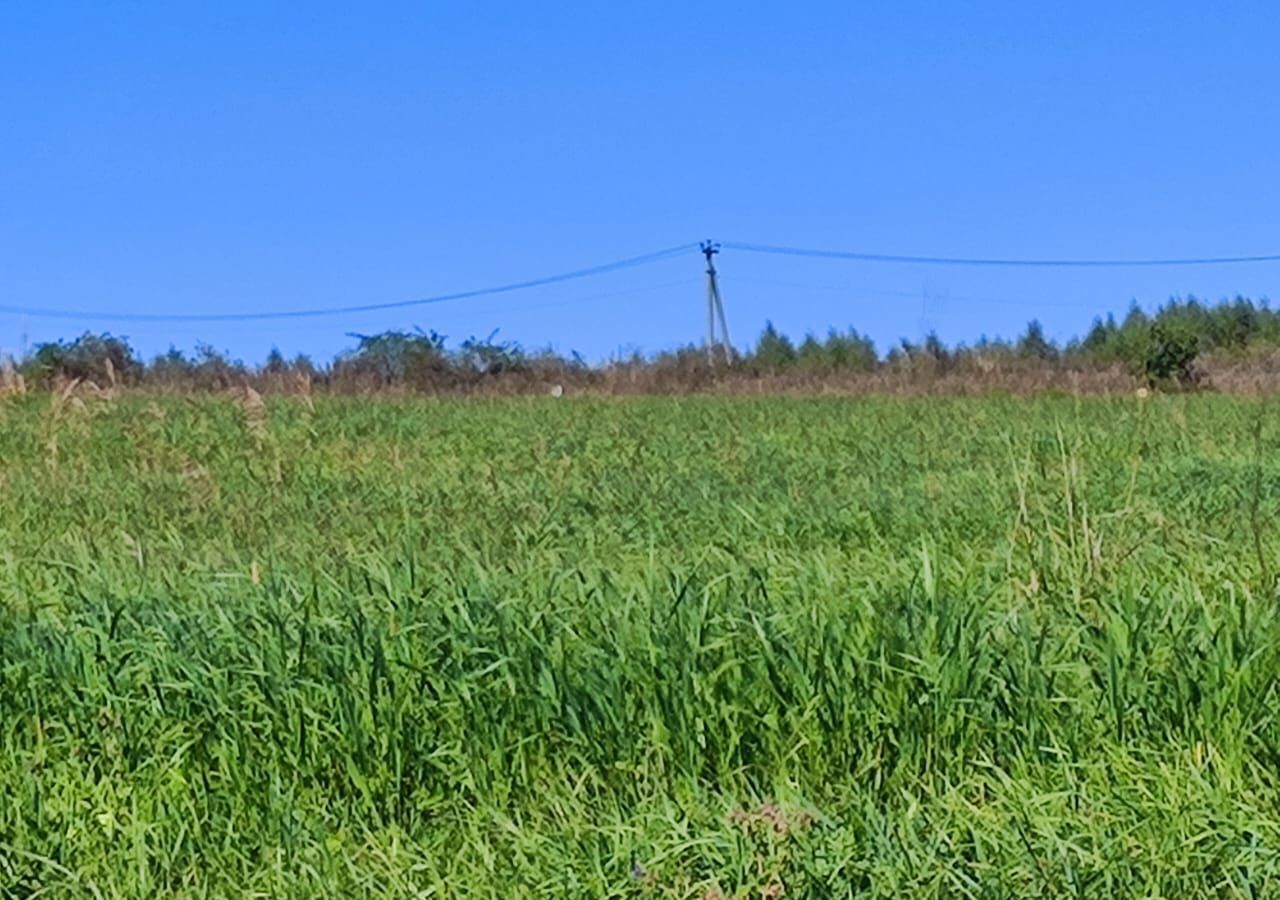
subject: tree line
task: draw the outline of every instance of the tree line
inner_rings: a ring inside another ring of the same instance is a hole
[[[532,351],[492,335],[451,345],[439,332],[419,329],[353,336],[354,347],[321,365],[304,355],[287,358],[275,349],[262,364],[247,364],[204,344],[189,354],[175,348],[144,361],[124,337],[88,332],[74,339],[39,344],[22,359],[5,361],[6,377],[36,388],[67,380],[178,390],[218,390],[249,382],[276,384],[301,383],[340,390],[416,389],[429,390],[465,389],[501,381],[514,383],[585,382],[605,376],[642,376],[696,387],[727,373],[745,377],[802,374],[832,376],[861,374],[958,375],[1052,368],[1076,370],[1118,368],[1156,388],[1194,388],[1201,379],[1200,360],[1209,355],[1245,356],[1258,349],[1280,348],[1280,310],[1243,298],[1211,304],[1192,299],[1170,301],[1150,315],[1134,305],[1120,321],[1112,316],[1096,319],[1084,335],[1058,345],[1035,319],[1015,339],[989,339],[949,346],[934,333],[917,342],[905,339],[881,352],[870,338],[851,328],[793,339],[768,324],[753,345],[735,353],[732,363],[712,365],[703,348],[690,345],[648,356],[638,353],[593,366],[577,354],[561,355],[550,350]]]

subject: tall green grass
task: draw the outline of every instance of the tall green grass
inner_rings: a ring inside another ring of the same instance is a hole
[[[1280,646],[1274,517],[1280,506],[1279,430],[1261,401],[1194,396],[1140,399],[742,399],[430,401],[271,401],[265,419],[227,399],[10,399],[0,412],[0,886],[5,896],[745,896],[1268,896],[1280,892]]]

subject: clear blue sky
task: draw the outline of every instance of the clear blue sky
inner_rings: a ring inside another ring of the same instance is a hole
[[[654,350],[699,338],[704,327],[699,256],[525,293],[376,314],[246,325],[107,324],[92,312],[235,312],[394,301],[549,274],[704,238],[906,254],[1109,257],[1280,253],[1280,19],[1271,3],[696,3],[170,3],[7,0],[0,12],[0,304],[85,309],[83,322],[0,316],[0,347],[110,328],[148,354],[202,340],[253,361],[273,347],[325,357],[352,343],[344,334],[418,325],[458,338],[490,333],[599,358],[626,346]],[[935,328],[947,341],[1016,333],[1035,316],[1058,338],[1085,330],[1094,314],[1182,294],[1275,296],[1280,266],[1082,272],[932,268],[784,259],[725,252],[719,260],[734,339],[753,339],[768,318],[791,334],[853,324],[884,346]]]

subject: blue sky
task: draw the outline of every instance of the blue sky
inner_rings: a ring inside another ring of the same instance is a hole
[[[345,334],[419,325],[457,338],[488,334],[599,358],[629,347],[654,350],[698,339],[705,324],[699,255],[518,294],[411,309],[290,322],[119,325],[95,318],[94,312],[226,313],[395,301],[546,275],[705,238],[902,254],[1093,257],[1280,253],[1280,178],[1277,173],[1280,18],[1269,3],[933,3],[355,4],[71,2],[10,0],[0,7],[0,305],[85,310],[82,322],[0,315],[0,347],[106,329],[125,334],[146,354],[205,341],[251,361],[275,347],[325,358],[352,342]],[[738,342],[755,337],[767,318],[792,334],[853,324],[885,346],[934,329],[948,341],[1016,333],[1035,316],[1058,338],[1083,331],[1094,315],[1186,294],[1274,296],[1280,265],[1151,270],[986,270],[785,259],[726,252],[719,259],[731,331]]]

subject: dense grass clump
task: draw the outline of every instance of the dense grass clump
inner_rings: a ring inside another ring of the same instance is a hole
[[[0,888],[4,896],[456,896],[640,897],[1025,896],[1267,896],[1280,892],[1280,607],[1275,513],[1280,509],[1280,433],[1261,401],[1205,396],[1105,399],[316,400],[167,399],[56,396],[13,398],[0,408]]]

